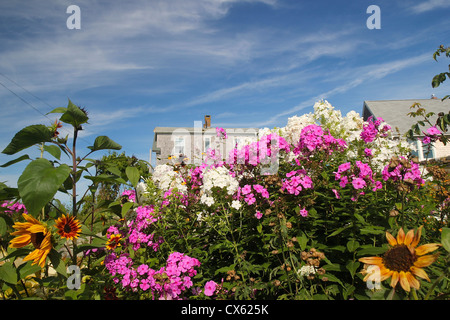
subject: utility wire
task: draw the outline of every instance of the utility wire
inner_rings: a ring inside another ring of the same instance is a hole
[[[6,89],[11,93],[18,98],[23,102],[30,107],[49,120],[52,121],[52,119],[30,103],[18,94],[9,88],[4,84],[0,81],[0,85]],[[0,72],[1,77],[2,76],[19,87],[26,92],[35,98],[48,106],[53,109],[55,108],[51,106],[51,105],[41,99],[29,91],[19,84]],[[77,137],[86,143],[90,144],[91,143],[81,137]],[[68,133],[70,134],[70,133],[67,129],[63,127],[62,129]]]

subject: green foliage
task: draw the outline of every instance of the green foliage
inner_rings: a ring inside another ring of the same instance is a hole
[[[447,78],[448,76],[450,79],[450,72],[442,72],[443,73],[438,74],[434,76],[431,83],[433,88],[439,87]],[[450,47],[445,48],[442,44],[433,54],[433,58],[437,61],[437,57],[440,56],[441,53],[445,54],[446,57],[450,57]],[[450,95],[446,95],[442,100],[444,100],[450,97]],[[449,65],[449,71],[450,71],[450,63]]]
[[[52,142],[52,132],[44,125],[31,125],[19,131],[13,138],[6,148],[1,152],[8,155],[12,155],[18,152],[37,144],[45,142]]]
[[[68,177],[71,171],[70,166],[63,164],[55,168],[50,161],[43,159],[36,159],[29,163],[18,180],[18,190],[23,202],[30,214],[36,216],[39,212],[48,202],[52,200],[61,185]]]

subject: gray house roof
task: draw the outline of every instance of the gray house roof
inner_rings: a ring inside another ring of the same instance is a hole
[[[380,117],[391,126],[394,132],[397,127],[402,135],[410,129],[412,125],[423,119],[422,117],[411,117],[407,115],[409,112],[413,112],[417,110],[417,108],[411,109],[411,106],[416,103],[420,103],[422,108],[424,108],[428,114],[428,112],[433,112],[436,114],[430,118],[432,124],[435,124],[437,118],[437,114],[440,112],[448,113],[450,110],[450,98],[443,101],[440,99],[411,99],[407,100],[391,100],[369,101],[364,101],[363,110],[363,117],[365,121],[371,116]]]

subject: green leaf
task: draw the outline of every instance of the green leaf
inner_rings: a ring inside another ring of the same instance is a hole
[[[357,270],[361,264],[360,262],[355,261],[351,261],[346,265],[347,271],[348,269],[352,277],[353,278]]]
[[[441,238],[441,242],[444,248],[449,252],[450,252],[450,228],[445,227],[443,228],[442,229]]]
[[[357,220],[361,223],[364,224],[366,223],[363,217],[360,215],[356,213],[354,215]]]
[[[28,262],[18,267],[19,275],[20,275],[20,279],[24,279],[25,278],[29,275],[37,272],[41,270],[41,268],[38,264],[32,265],[32,261],[28,261]]]
[[[324,275],[320,276],[320,278],[326,277],[328,280],[329,281],[336,282],[342,285],[343,287],[343,284],[341,280],[339,279],[334,275],[329,273],[325,273]]]
[[[14,222],[10,216],[6,214],[1,214],[2,212],[0,211],[0,236],[4,235],[7,231],[7,227],[8,225],[11,226],[15,223]]]
[[[50,130],[44,125],[30,125],[17,132],[9,144],[2,152],[2,153],[10,155],[14,154],[20,151],[39,143],[46,142],[50,142],[52,139],[52,134]]]
[[[58,107],[56,108],[51,111],[47,113],[47,115],[51,113],[63,113],[67,111],[67,108],[63,107]]]
[[[387,249],[386,247],[372,247],[370,248],[365,248],[358,251],[357,250],[357,254],[358,256],[371,255],[376,255],[385,253]]]
[[[123,204],[121,212],[122,217],[124,217],[127,212],[133,207],[134,203],[132,202],[127,202]]]
[[[16,284],[18,280],[16,269],[12,264],[11,262],[7,262],[3,264],[0,269],[0,279],[8,283],[12,284]]]
[[[123,147],[121,145],[115,142],[108,137],[106,136],[99,136],[95,139],[94,144],[94,146],[89,146],[87,147],[93,151],[108,149],[119,150]]]
[[[380,230],[383,228],[377,229],[374,228],[376,227],[367,227],[365,228],[361,228],[360,230],[361,234],[384,234],[385,232],[384,230]]]
[[[3,216],[5,215],[0,215],[0,236],[2,236],[6,234],[7,230],[7,225],[5,219],[3,219]]]
[[[354,240],[351,240],[347,242],[347,248],[349,252],[353,252],[360,247],[360,243],[359,242]]]
[[[82,124],[86,123],[89,119],[86,113],[77,106],[70,101],[70,99],[69,98],[68,106],[66,110],[60,118],[60,121],[70,124],[75,128],[79,128]]]
[[[61,150],[58,146],[54,145],[44,145],[44,150],[51,154],[54,157],[59,160],[60,160],[61,152]]]
[[[22,155],[21,157],[17,158],[6,163],[0,166],[1,167],[7,167],[11,165],[21,161],[30,159],[31,158],[27,155]]]
[[[5,257],[1,258],[0,261],[8,260],[9,259],[20,256],[24,256],[23,257],[27,255],[31,252],[31,249],[27,248],[20,248],[11,252]]]
[[[24,204],[30,214],[36,216],[41,209],[52,199],[60,187],[69,175],[71,171],[70,167],[65,164],[63,164],[55,168],[50,161],[41,158],[33,161],[25,168],[18,180],[18,190]]]
[[[126,174],[133,187],[136,187],[139,181],[140,177],[139,170],[135,167],[127,167],[126,170]]]
[[[56,271],[57,272],[65,277],[67,277],[67,270],[66,266],[64,262],[61,258],[61,254],[54,249],[52,249],[48,255],[49,258],[53,267]]]
[[[330,237],[334,236],[351,227],[353,225],[349,225],[339,228],[335,231],[329,235],[328,234],[327,238]]]
[[[260,235],[262,232],[262,225],[260,224],[257,225],[257,230]]]
[[[300,233],[302,234],[297,236],[297,240],[300,246],[300,249],[304,251],[308,248],[307,247],[308,238],[304,232],[302,232]]]

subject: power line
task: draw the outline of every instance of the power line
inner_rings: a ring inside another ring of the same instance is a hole
[[[30,103],[13,91],[2,83],[0,81],[0,85],[2,86],[26,104],[32,108],[43,116],[50,120],[51,120],[47,115],[43,113],[38,109],[35,107]]]
[[[9,81],[13,83],[32,96],[37,99],[51,108],[53,108],[52,106],[45,101],[44,101],[35,95],[31,92],[26,89],[22,86],[1,72],[0,71],[0,75],[1,75],[5,78],[9,80]]]
[[[33,105],[18,94],[9,88],[4,84],[0,81],[0,85],[6,89],[11,93],[18,98],[27,105],[49,120],[52,121],[49,117]],[[0,72],[1,77],[2,76],[19,87],[26,92],[51,108],[54,109],[51,105],[41,99],[29,91],[19,84]],[[77,137],[81,140],[89,144],[91,143],[81,137]],[[68,130],[63,127],[62,129],[65,131],[70,134]]]

